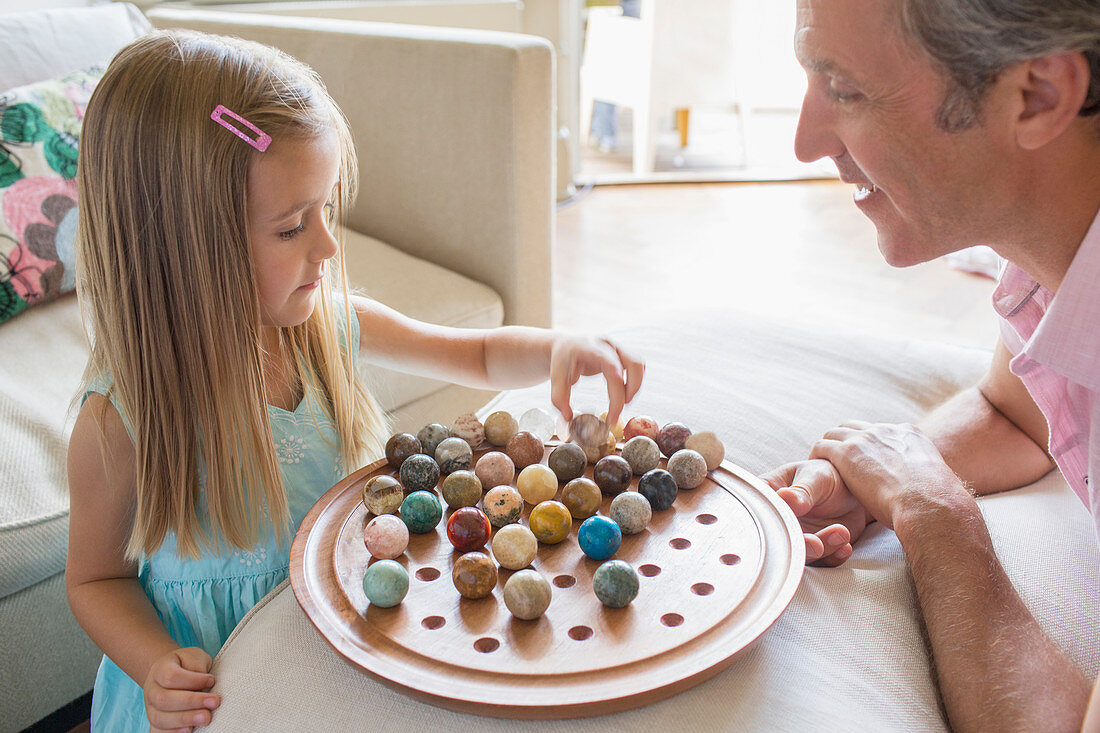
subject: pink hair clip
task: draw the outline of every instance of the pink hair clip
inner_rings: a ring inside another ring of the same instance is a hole
[[[211,119],[218,123],[261,152],[265,152],[271,142],[271,137],[247,120],[219,103],[211,115]],[[239,129],[223,118],[222,114],[228,116],[241,123],[256,134],[256,139],[251,138]]]

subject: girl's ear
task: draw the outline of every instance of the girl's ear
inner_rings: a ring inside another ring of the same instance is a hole
[[[1025,61],[1018,70],[1018,92],[1021,100],[1020,111],[1015,121],[1017,143],[1026,150],[1035,150],[1055,139],[1066,130],[1077,116],[1087,95],[1090,77],[1089,65],[1083,54],[1066,52],[1042,57]]]

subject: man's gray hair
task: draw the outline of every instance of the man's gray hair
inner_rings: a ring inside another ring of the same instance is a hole
[[[1088,93],[1079,114],[1085,116],[1100,113],[1100,0],[901,0],[901,22],[903,30],[945,70],[952,83],[937,116],[938,123],[944,130],[957,131],[970,127],[979,120],[981,103],[987,90],[1003,70],[1026,60],[1061,52],[1082,52],[1087,60],[1091,75]]]

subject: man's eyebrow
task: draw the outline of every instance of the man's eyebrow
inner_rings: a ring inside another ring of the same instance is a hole
[[[303,210],[316,202],[312,200],[300,202],[295,204],[276,216],[272,217],[271,221],[274,222],[281,221],[288,218],[292,215]],[[333,184],[332,189],[333,191],[339,184],[339,180]],[[330,196],[331,198],[332,191],[330,191]]]

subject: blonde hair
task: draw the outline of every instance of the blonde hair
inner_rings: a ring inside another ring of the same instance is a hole
[[[220,103],[279,140],[311,138],[331,129],[340,141],[341,165],[334,221],[343,221],[357,190],[357,160],[348,124],[315,71],[278,50],[252,42],[189,31],[160,31],[141,38],[119,52],[92,94],[83,123],[78,171],[77,287],[92,350],[84,382],[109,374],[114,398],[132,427],[136,453],[136,499],[134,524],[126,551],[132,560],[155,552],[172,531],[182,556],[197,557],[202,547],[216,549],[218,536],[239,550],[254,547],[265,521],[271,521],[281,542],[289,535],[289,514],[267,411],[259,300],[248,246],[247,185],[250,162],[261,153],[210,119],[211,111]],[[359,380],[354,363],[357,343],[340,352],[335,318],[344,319],[348,341],[352,335],[342,229],[336,230],[340,253],[327,269],[314,312],[303,324],[279,332],[295,356],[299,380],[320,385],[340,439],[343,464],[349,471],[380,452],[386,429],[384,415]],[[332,306],[337,286],[344,294],[340,310]]]

